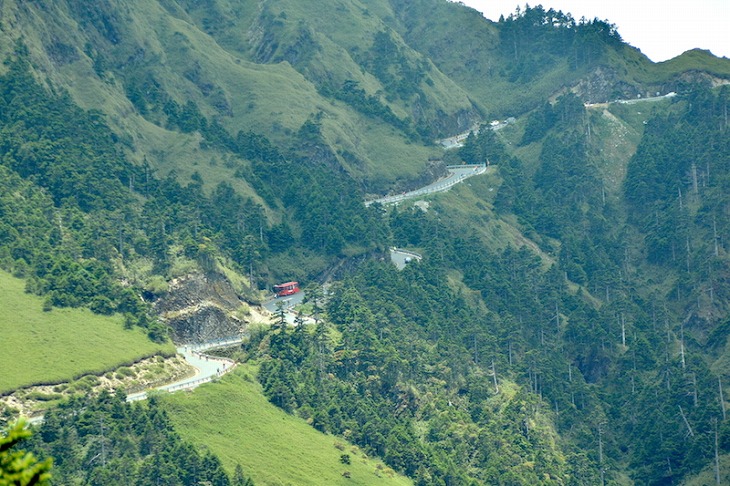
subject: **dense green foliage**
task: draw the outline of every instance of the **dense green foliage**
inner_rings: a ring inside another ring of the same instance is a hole
[[[50,476],[49,471],[52,461],[48,459],[40,463],[32,453],[16,449],[21,443],[31,435],[24,423],[20,422],[0,433],[0,486],[21,486],[36,485],[41,486],[49,484],[48,480]]]
[[[371,453],[381,456],[391,467],[415,478],[418,484],[457,484],[511,482],[523,484],[558,484],[572,476],[578,483],[592,481],[591,462],[556,445],[551,413],[532,392],[510,382],[520,374],[509,371],[507,348],[515,357],[523,351],[517,341],[510,345],[500,334],[508,332],[494,313],[483,314],[450,288],[439,268],[427,265],[411,266],[401,274],[388,264],[368,263],[351,278],[333,290],[326,309],[335,331],[324,321],[310,329],[301,325],[292,330],[278,326],[267,338],[266,359],[260,368],[260,380],[272,403],[307,418],[320,430],[344,435]],[[537,373],[524,362],[519,371]],[[256,340],[250,344],[249,350],[262,349]],[[498,377],[489,377],[496,370]]]
[[[227,470],[232,471],[238,464],[258,484],[268,485],[287,484],[310,486],[328,485],[337,486],[355,485],[359,486],[412,485],[411,479],[396,473],[376,458],[342,438],[319,432],[302,419],[288,414],[268,401],[255,377],[256,365],[241,364],[233,371],[214,383],[201,386],[192,393],[166,395],[159,404],[168,414],[176,429],[185,440],[204,447],[219,456]],[[349,456],[350,464],[344,463],[341,456]]]
[[[254,484],[239,472],[231,479],[223,468],[218,457],[210,452],[202,452],[180,438],[174,429],[165,411],[160,408],[155,397],[144,403],[128,404],[123,393],[111,394],[103,391],[97,398],[76,397],[47,413],[38,433],[33,439],[33,448],[39,456],[52,456],[54,460],[52,484],[117,485],[147,485],[156,484],[172,486],[206,484],[217,486],[246,486]]]
[[[25,60],[9,64],[10,68],[3,80],[0,102],[1,148],[3,155],[3,164],[25,178],[33,178],[36,183],[49,191],[57,205],[67,201],[69,205],[76,206],[83,211],[97,209],[115,210],[128,202],[130,197],[124,189],[124,183],[138,175],[139,169],[126,162],[119,154],[112,136],[99,113],[82,111],[66,96],[49,96],[41,86],[34,81]]]
[[[395,115],[390,107],[383,103],[377,96],[369,95],[358,85],[357,81],[351,80],[346,80],[338,90],[333,90],[326,87],[320,90],[323,94],[332,96],[349,104],[365,115],[378,118],[409,134],[413,138],[415,137],[407,120],[402,120]]]
[[[716,246],[723,246],[718,236],[726,233],[727,223],[722,215],[726,180],[728,176],[726,162],[729,149],[727,113],[730,91],[724,87],[717,95],[706,88],[699,88],[690,92],[680,108],[673,113],[653,118],[647,125],[643,143],[629,165],[626,181],[626,197],[635,209],[631,218],[647,236],[647,258],[654,263],[671,263],[674,268],[689,267],[693,260],[719,256]],[[705,256],[693,255],[698,249]]]
[[[644,484],[675,484],[712,462],[714,453],[730,453],[730,430],[721,389],[727,378],[730,288],[725,236],[728,232],[728,90],[698,84],[708,73],[684,73],[667,63],[659,69],[624,45],[614,26],[605,21],[579,19],[544,7],[526,8],[493,24],[456,3],[438,0],[337,2],[315,0],[139,2],[125,11],[126,3],[104,1],[92,8],[76,2],[10,2],[1,20],[2,46],[13,45],[8,18],[16,18],[27,44],[17,44],[0,77],[0,267],[26,279],[26,291],[43,297],[46,312],[58,307],[86,307],[99,314],[123,314],[126,327],[141,325],[153,340],[165,340],[166,331],[150,306],[165,286],[149,284],[190,272],[216,272],[221,260],[248,277],[247,297],[281,277],[308,281],[321,272],[334,281],[323,321],[290,329],[277,319],[271,331],[255,335],[244,350],[261,360],[259,379],[270,401],[323,431],[343,436],[423,484],[593,484],[631,480]],[[170,483],[205,480],[227,484],[215,457],[195,452],[174,434],[156,404],[128,408],[118,396],[103,395],[98,401],[74,401],[49,416],[39,448],[57,457],[61,480],[108,484],[127,472],[143,485],[153,475]],[[465,184],[419,208],[364,206],[363,192],[384,191],[398,177],[416,178],[440,154],[431,139],[470,127],[477,118],[528,114],[498,132],[484,126],[444,159],[497,166],[487,183]],[[643,121],[631,105],[589,112],[583,103],[660,90],[680,93]],[[594,129],[610,120],[636,138],[616,140],[636,155],[621,161]],[[425,258],[399,272],[382,262],[390,245],[415,247]],[[513,239],[495,244],[488,234],[499,225]],[[708,72],[723,76],[720,63]]]
[[[275,248],[285,250],[288,242],[291,246],[298,244],[312,250],[329,255],[340,255],[345,245],[358,245],[370,248],[381,246],[385,243],[378,228],[376,215],[362,205],[362,195],[351,178],[339,170],[336,156],[323,141],[319,117],[314,117],[303,124],[293,141],[290,153],[285,156],[265,141],[262,148],[258,148],[261,143],[256,136],[240,134],[238,138],[247,142],[240,150],[252,159],[252,170],[240,172],[246,179],[254,181],[254,185],[290,211],[298,222],[301,231],[299,239],[294,239],[286,225],[272,228]]]
[[[555,63],[567,60],[572,69],[588,65],[598,64],[611,46],[615,47],[620,45],[622,41],[615,26],[599,19],[576,21],[571,15],[552,9],[546,10],[539,5],[531,8],[527,5],[523,11],[518,7],[516,13],[504,18],[500,18],[500,53],[511,61],[509,69],[509,79],[528,81],[546,71]]]
[[[21,277],[31,277],[28,290],[48,296],[50,305],[63,306],[90,305],[100,313],[127,312],[139,319],[146,315],[140,304],[113,280],[110,259],[116,242],[122,243],[122,228],[118,239],[113,226],[125,218],[123,208],[129,205],[131,197],[120,179],[132,179],[138,170],[119,156],[115,143],[99,114],[82,112],[66,97],[50,96],[34,81],[23,60],[10,64],[10,71],[1,79],[2,127],[0,134],[3,155],[0,182],[3,188],[0,198],[0,260],[4,268]],[[97,216],[92,223],[84,216],[92,212]]]
[[[0,199],[0,263],[17,276],[28,278],[27,291],[47,296],[48,306],[71,307],[87,305],[100,314],[127,313],[132,324],[138,323],[148,328],[155,339],[164,339],[164,330],[149,317],[147,308],[134,293],[120,285],[114,276],[113,260],[144,246],[147,242],[139,241],[132,195],[121,181],[122,176],[132,185],[136,175],[141,178],[140,170],[125,160],[116,147],[116,142],[99,115],[81,111],[66,97],[51,96],[33,80],[23,59],[10,64],[11,69],[0,81],[4,107],[1,137],[4,147],[0,183],[3,187]]]
[[[98,115],[81,111],[66,97],[54,96],[35,83],[21,57],[0,81],[4,99],[2,141],[4,149],[0,223],[0,262],[17,276],[28,278],[28,291],[47,296],[49,306],[88,306],[99,314],[126,313],[130,324],[144,325],[157,340],[165,335],[133,288],[121,286],[114,276],[119,265],[142,258],[154,261],[154,271],[165,275],[171,266],[175,246],[204,269],[212,269],[219,251],[226,253],[245,270],[262,268],[259,259],[269,253],[285,251],[297,243],[318,252],[337,256],[346,244],[367,246],[379,244],[372,216],[362,205],[357,188],[343,173],[331,178],[324,169],[333,168],[337,159],[322,142],[317,121],[306,122],[294,144],[296,151],[285,156],[263,136],[240,132],[235,139],[219,126],[196,114],[190,130],[200,130],[207,142],[251,161],[251,166],[241,164],[239,175],[248,178],[270,204],[291,210],[300,224],[297,238],[286,222],[270,228],[261,206],[238,194],[228,182],[221,182],[207,195],[200,175],[183,187],[172,174],[162,180],[155,178],[150,166],[138,167],[128,162],[115,145],[115,139]],[[81,185],[93,183],[99,189],[87,190]],[[43,145],[48,154],[38,152]],[[177,121],[178,129],[187,129]]]
[[[310,419],[315,427],[342,434],[383,457],[391,465],[427,484],[495,480],[496,474],[526,485],[561,477],[580,484],[600,482],[599,476],[617,479],[625,462],[634,481],[662,485],[696,472],[712,459],[716,426],[720,453],[727,452],[728,427],[719,399],[726,373],[713,362],[726,351],[725,278],[727,272],[721,236],[725,223],[724,163],[715,169],[714,161],[727,159],[726,91],[698,90],[672,107],[672,115],[648,121],[647,134],[628,167],[625,201],[607,194],[592,158],[588,117],[581,103],[571,94],[542,109],[542,126],[531,135],[541,146],[536,166],[529,170],[523,161],[509,156],[494,133],[486,128],[468,139],[459,156],[470,162],[489,159],[499,164],[503,181],[494,203],[502,214],[516,213],[524,230],[553,256],[550,265],[526,247],[495,252],[462,222],[414,209],[389,211],[390,230],[394,243],[424,248],[428,259],[399,273],[390,267],[367,262],[332,293],[327,310],[336,334],[321,323],[313,330],[279,328],[271,333],[260,378],[272,403]],[[479,292],[488,312],[450,286],[443,272],[455,268],[462,272],[464,285]],[[532,445],[514,454],[535,467],[527,472],[505,454],[489,454],[489,443],[518,445],[526,438]],[[661,218],[677,218],[664,227],[667,250],[660,258],[652,256]],[[463,434],[466,429],[491,442],[470,442]],[[517,415],[501,414],[510,405],[518,408]],[[686,161],[674,170],[666,159]],[[562,437],[555,443],[550,438],[550,429]],[[667,178],[675,181],[675,189],[666,190]],[[528,433],[528,422],[542,425]],[[521,391],[509,397],[510,385]],[[549,476],[530,476],[541,469]],[[673,159],[690,151],[693,157]],[[649,235],[642,246],[639,234]]]

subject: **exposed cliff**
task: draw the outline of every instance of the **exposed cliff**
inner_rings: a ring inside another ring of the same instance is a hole
[[[154,309],[170,327],[172,339],[177,343],[194,343],[236,336],[243,332],[249,322],[240,310],[248,305],[240,299],[229,280],[225,276],[215,273],[193,274],[170,281],[169,291],[154,302]]]

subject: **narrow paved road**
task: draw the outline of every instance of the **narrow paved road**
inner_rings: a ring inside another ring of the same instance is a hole
[[[268,310],[269,312],[274,313],[276,309],[277,303],[282,303],[286,309],[290,309],[301,303],[304,298],[305,294],[304,290],[290,296],[283,297],[277,298],[273,298],[263,303],[264,308]]]
[[[399,249],[394,247],[390,249],[390,254],[391,262],[396,265],[399,270],[403,270],[407,264],[413,261],[419,261],[423,258],[420,254],[413,252],[405,250]]]
[[[470,177],[485,173],[487,169],[487,164],[473,165],[448,166],[449,175],[432,183],[413,191],[406,192],[398,195],[388,196],[365,202],[366,207],[376,202],[383,205],[396,204],[402,201],[430,194],[446,191],[455,185]]]
[[[153,388],[156,390],[170,392],[185,389],[192,389],[232,370],[235,366],[235,362],[229,359],[209,356],[204,354],[205,351],[213,348],[235,344],[242,342],[242,338],[231,338],[229,339],[219,340],[196,345],[190,345],[182,346],[177,348],[178,354],[182,355],[188,363],[197,370],[193,376],[182,379],[175,382]],[[142,400],[147,398],[147,391],[127,395],[127,402]]]
[[[598,103],[586,103],[583,105],[587,108],[591,108],[595,107],[604,108],[611,104],[615,103],[620,104],[629,104],[629,105],[646,102],[654,102],[675,97],[678,95],[674,92],[671,92],[664,95],[659,95],[652,97],[629,99],[618,99],[610,102]]]
[[[210,356],[205,354],[205,350],[241,343],[243,337],[232,337],[193,345],[185,345],[177,348],[178,354],[182,355],[187,362],[196,369],[196,373],[192,376],[184,378],[168,384],[153,388],[154,390],[172,392],[180,390],[191,390],[202,384],[210,381],[229,372],[235,368],[235,362],[231,359]],[[284,303],[287,310],[287,320],[290,324],[294,324],[294,315],[291,311],[293,307],[301,303],[304,297],[304,292],[302,291],[286,298],[273,299],[265,303],[264,307],[272,313],[276,310],[277,301]],[[127,401],[132,402],[147,399],[149,390],[127,395]],[[30,424],[37,425],[43,422],[43,414],[25,418]]]
[[[211,381],[216,377],[227,373],[235,368],[235,361],[228,359],[204,355],[203,351],[219,347],[226,346],[242,342],[242,338],[234,336],[234,338],[218,340],[196,345],[181,346],[176,350],[197,370],[194,375],[153,389],[171,392],[184,389],[189,390],[195,388],[200,385]],[[147,399],[148,390],[128,395],[126,401],[131,402]],[[37,415],[25,418],[29,424],[37,425],[43,422],[44,415]]]
[[[178,354],[182,355],[189,364],[196,368],[197,372],[191,377],[185,378],[169,384],[154,388],[158,390],[171,392],[184,389],[192,389],[230,371],[236,366],[233,360],[205,355],[204,351],[214,348],[236,344],[242,342],[242,338],[238,337],[231,338],[213,341],[195,345],[186,345],[177,348]],[[305,293],[301,291],[296,294],[287,297],[274,299],[264,303],[264,307],[272,313],[276,310],[276,304],[281,301],[287,310],[287,321],[293,325],[294,316],[290,309],[302,302]],[[143,400],[147,398],[147,391],[128,395],[127,401]]]
[[[512,117],[505,120],[496,120],[489,123],[489,125],[482,125],[478,124],[466,131],[453,136],[442,139],[436,141],[437,144],[441,145],[444,149],[449,150],[463,147],[466,140],[470,134],[478,135],[482,126],[486,127],[494,131],[497,131],[511,124],[515,123],[516,119]]]
[[[305,296],[305,291],[301,291],[290,296],[278,298],[274,298],[266,302],[264,302],[263,307],[273,314],[276,312],[277,303],[282,303],[284,307],[286,322],[290,325],[294,325],[296,315],[293,309],[302,302]]]

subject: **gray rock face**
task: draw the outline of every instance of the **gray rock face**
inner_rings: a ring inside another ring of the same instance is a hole
[[[168,318],[167,323],[171,327],[173,340],[179,344],[186,344],[212,341],[218,339],[227,338],[239,335],[242,329],[242,322],[229,315],[227,311],[212,303],[206,302],[184,310],[182,313]]]
[[[170,284],[169,291],[154,303],[154,307],[161,317],[171,328],[173,341],[177,344],[189,344],[236,336],[240,334],[246,323],[232,314],[245,302],[240,300],[229,281],[221,274],[193,274],[173,280]]]
[[[599,67],[577,84],[572,90],[585,101],[591,103],[598,103],[612,101],[615,99],[632,99],[643,92],[642,87],[631,85],[621,80],[619,76],[614,69],[603,67]]]

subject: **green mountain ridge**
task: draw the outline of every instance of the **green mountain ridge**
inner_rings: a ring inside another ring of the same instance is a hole
[[[655,65],[629,47],[621,45],[613,55],[611,49],[573,70],[558,61],[537,79],[524,83],[511,81],[504,67],[511,63],[499,49],[500,38],[495,25],[467,7],[432,0],[403,4],[380,1],[365,8],[354,2],[337,2],[331,7],[321,2],[267,2],[260,7],[251,2],[213,2],[209,5],[180,2],[129,3],[109,0],[88,8],[65,2],[51,2],[40,8],[31,3],[5,2],[5,22],[14,18],[18,26],[3,28],[2,55],[8,55],[21,33],[38,74],[56,87],[68,90],[81,106],[105,111],[115,129],[130,137],[129,152],[136,161],[145,158],[166,171],[172,167],[163,157],[174,147],[183,167],[206,162],[216,154],[196,149],[196,140],[167,130],[162,104],[171,99],[181,106],[192,100],[206,117],[217,120],[232,133],[254,130],[274,140],[282,140],[298,129],[310,116],[323,112],[322,125],[328,145],[338,148],[338,161],[357,179],[395,181],[422,171],[429,156],[435,154],[408,141],[419,131],[429,140],[462,131],[478,120],[506,114],[517,115],[559,91],[579,85],[576,80],[593,76],[602,80],[603,101],[615,88],[624,93],[669,92],[681,73],[703,67],[716,76],[728,76],[730,70],[725,65],[690,52],[671,62]],[[352,82],[392,115],[386,131],[372,119],[374,108],[355,107],[344,92],[337,95],[346,82]]]
[[[580,20],[538,5],[492,23],[464,5],[440,0],[355,1],[131,0],[22,2],[9,0],[0,5],[0,188],[0,267],[26,280],[25,291],[39,296],[47,313],[61,307],[87,307],[97,314],[116,314],[126,327],[141,327],[152,340],[165,341],[165,324],[153,310],[179,276],[216,274],[209,282],[230,281],[242,308],[222,318],[239,319],[275,281],[331,279],[329,299],[318,301],[318,286],[308,288],[315,324],[289,329],[275,318],[271,328],[256,330],[233,357],[260,364],[258,378],[269,401],[323,432],[345,438],[419,484],[676,484],[707,476],[715,457],[730,454],[730,430],[722,388],[727,378],[730,262],[726,253],[727,218],[729,61],[695,49],[664,63],[651,63],[605,20]],[[447,164],[486,162],[496,168],[416,204],[364,207],[366,196],[405,191],[439,177]],[[495,131],[484,125],[458,149],[444,150],[433,141],[509,115],[516,120]],[[389,246],[416,248],[425,258],[399,273],[385,262]],[[249,464],[227,451],[225,464]],[[202,434],[193,426],[185,436],[202,438]],[[671,92],[677,96],[647,100]]]

